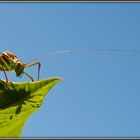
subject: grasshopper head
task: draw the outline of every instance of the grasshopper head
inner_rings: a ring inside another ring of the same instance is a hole
[[[21,76],[22,72],[23,73],[25,66],[25,64],[21,63],[17,63],[15,70],[16,74],[16,76],[19,76],[17,77]]]

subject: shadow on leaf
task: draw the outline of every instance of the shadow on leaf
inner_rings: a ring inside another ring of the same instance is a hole
[[[28,118],[34,111],[38,110],[41,105],[44,98],[53,86],[57,83],[63,80],[63,79],[56,77],[52,78],[50,78],[42,80],[35,82],[22,82],[18,83],[14,82],[9,82],[5,87],[5,82],[1,80],[0,81],[0,137],[19,137],[21,133],[22,127],[23,129],[24,124]]]

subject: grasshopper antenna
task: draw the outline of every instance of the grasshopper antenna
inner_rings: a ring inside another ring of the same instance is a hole
[[[91,52],[95,52],[93,53],[98,52],[102,52],[109,53],[107,52],[116,53],[130,53],[135,54],[133,53],[137,54],[135,53],[140,53],[140,50],[132,49],[118,49],[104,48],[86,48],[88,49],[82,48],[77,48],[73,49],[70,49],[60,50],[48,53],[44,55],[43,55],[31,60],[25,64],[28,64],[32,62],[48,56],[58,55],[63,54],[75,52],[79,52],[77,53],[82,52],[89,52],[87,53]]]
[[[57,55],[61,54],[70,53],[70,50],[67,49],[67,50],[56,51],[48,53],[44,55],[38,57],[27,62],[26,64],[28,64],[32,62],[40,59],[48,56]]]

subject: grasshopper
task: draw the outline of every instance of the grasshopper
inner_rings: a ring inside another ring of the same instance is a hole
[[[15,71],[17,77],[21,77],[23,74],[27,76],[31,81],[34,81],[34,79],[28,74],[24,71],[24,69],[35,65],[38,65],[38,79],[39,81],[40,73],[40,69],[41,65],[39,61],[35,61],[37,60],[44,57],[49,56],[55,55],[68,53],[73,52],[105,52],[128,53],[140,53],[140,50],[127,50],[129,49],[123,50],[119,49],[103,48],[90,48],[86,49],[88,48],[82,49],[83,48],[79,48],[75,49],[69,49],[57,51],[49,53],[45,55],[43,55],[35,59],[31,60],[27,63],[24,63],[19,60],[12,52],[8,51],[6,51],[2,53],[0,53],[0,71],[3,71],[6,79],[6,83],[8,83],[8,78],[6,74],[6,71]]]
[[[8,83],[8,78],[6,74],[6,71],[12,72],[10,71],[15,71],[17,77],[21,77],[23,74],[26,75],[33,83],[34,79],[29,74],[24,71],[24,69],[35,65],[38,65],[38,79],[39,81],[40,73],[40,69],[41,65],[40,62],[36,61],[38,62],[34,62],[30,64],[28,63],[24,63],[19,59],[18,59],[16,55],[15,55],[11,52],[10,51],[7,51],[0,53],[0,71],[3,71],[6,79],[6,83]]]

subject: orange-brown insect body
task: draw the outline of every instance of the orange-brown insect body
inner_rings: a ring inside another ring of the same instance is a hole
[[[0,69],[2,72],[4,67],[5,72],[6,71],[11,71],[15,70],[16,74],[16,76],[19,76],[17,77],[21,76],[22,72],[23,74],[24,68],[26,64],[22,63],[14,54],[9,51],[6,51],[1,54],[0,55]],[[6,65],[5,63],[6,61]],[[2,67],[3,65],[3,68]]]
[[[33,81],[33,79],[30,75],[25,72],[24,71],[25,68],[38,64],[38,79],[39,81],[40,67],[40,62],[37,62],[30,64],[27,65],[27,64],[20,61],[13,53],[9,51],[4,51],[6,52],[0,53],[0,71],[3,71],[5,75],[6,79],[7,83],[8,82],[8,78],[7,78],[5,70],[6,71],[15,71],[17,77],[19,77],[23,74],[25,74],[27,76]]]

